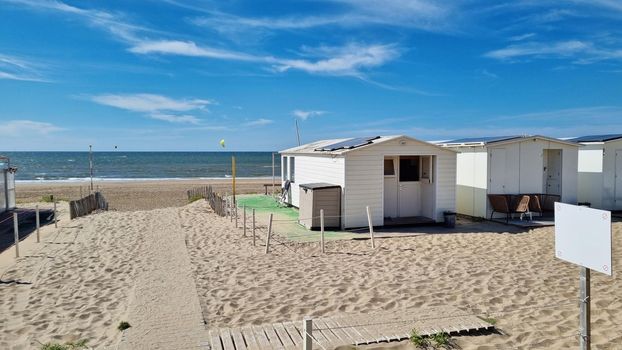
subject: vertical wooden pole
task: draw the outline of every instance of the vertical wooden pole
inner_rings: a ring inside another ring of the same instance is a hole
[[[236,204],[236,163],[235,156],[232,156],[232,185],[233,199],[233,203]]]
[[[233,204],[234,208],[235,222],[235,227],[237,230],[238,226],[238,208],[237,203],[234,202]]]
[[[304,333],[303,336],[304,341],[303,342],[303,350],[312,350],[313,343],[312,340],[312,331],[313,327],[312,324],[312,320],[310,317],[306,317],[303,319],[303,323],[302,328]]]
[[[89,145],[89,160],[90,178],[90,193],[92,193],[94,188],[93,185],[93,164],[92,149],[92,145]]]
[[[243,209],[243,236],[246,237],[246,207],[244,204]]]
[[[59,227],[57,225],[58,220],[57,217],[57,203],[54,199],[54,206],[53,210],[54,218],[54,222],[55,228]]]
[[[271,235],[272,233],[272,229],[273,213],[271,213],[269,219],[269,224],[266,239],[266,246],[265,253],[268,254],[269,252],[269,248]]]
[[[320,221],[321,237],[320,235],[321,243],[321,252],[324,253],[325,253],[325,249],[324,230],[324,210],[322,209],[320,209]]]
[[[18,214],[14,212],[13,214],[14,228],[14,238],[15,252],[15,256],[16,258],[19,257],[19,237],[18,218]]]
[[[40,243],[40,220],[39,207],[37,204],[35,208],[36,220],[36,233],[37,243]]]
[[[253,242],[253,246],[257,245],[256,244],[256,238],[255,231],[256,227],[255,214],[255,208],[253,208],[252,211],[252,230]]]
[[[374,233],[373,226],[372,218],[370,208],[369,206],[366,206],[367,215],[370,234],[371,244],[373,249],[375,249]]]
[[[273,151],[272,156],[272,196],[276,195],[275,194],[275,155]]]
[[[580,350],[590,350],[591,346],[591,328],[590,324],[591,312],[591,307],[590,273],[590,269],[585,267],[581,267],[580,276]]]

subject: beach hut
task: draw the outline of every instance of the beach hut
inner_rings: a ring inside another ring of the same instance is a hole
[[[579,150],[578,172],[578,198],[579,202],[588,203],[595,208],[610,210],[622,210],[622,134],[611,134],[607,135],[593,135],[580,137],[568,140],[583,145]]]
[[[16,168],[11,167],[9,158],[4,156],[0,156],[0,213],[10,210],[15,208],[15,175]]]
[[[552,203],[557,200],[567,203],[577,203],[577,167],[579,146],[575,143],[542,136],[509,136],[505,137],[490,137],[468,138],[441,142],[440,145],[460,152],[457,157],[457,185],[456,192],[458,213],[476,217],[490,218],[493,209],[487,195],[537,195],[541,201],[547,201],[546,205],[551,209]],[[498,213],[494,217],[506,217],[505,213]]]
[[[311,143],[281,151],[283,189],[287,190],[284,201],[293,206],[298,207],[309,201],[301,200],[301,191],[308,190],[308,185],[321,183],[324,187],[335,185],[341,188],[339,205],[334,207],[339,208],[341,217],[340,224],[342,228],[364,227],[368,225],[366,207],[370,206],[373,225],[378,226],[397,224],[407,224],[444,221],[444,211],[455,211],[456,152],[436,145],[406,136],[379,136],[371,137],[324,140]]]

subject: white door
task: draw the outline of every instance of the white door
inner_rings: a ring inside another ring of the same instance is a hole
[[[615,181],[615,185],[614,190],[615,188],[614,209],[622,209],[622,149],[618,149],[620,150],[616,150],[615,169],[614,179]]]
[[[490,163],[489,186],[489,194],[505,194],[506,168],[506,150],[502,148],[491,148],[490,151]]]
[[[544,151],[547,153],[546,162],[546,172],[545,170],[546,178],[546,194],[561,195],[562,193],[561,189],[562,183],[562,150],[556,149],[549,149]]]
[[[393,218],[398,216],[397,205],[398,207],[398,193],[397,170],[397,164],[396,159],[392,157],[389,157],[384,159],[384,218]]]
[[[398,217],[404,217],[421,216],[421,206],[420,171],[420,156],[403,156],[399,158],[398,177]]]

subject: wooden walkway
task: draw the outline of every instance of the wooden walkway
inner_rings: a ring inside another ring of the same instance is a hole
[[[430,335],[444,332],[451,335],[464,334],[475,331],[492,330],[494,326],[475,316],[470,315],[453,307],[443,306],[435,308],[414,310],[410,312],[401,311],[368,315],[325,317],[314,318],[312,335],[314,339],[313,347],[319,349],[331,349],[337,346],[369,344],[404,340],[409,338],[414,328],[421,335]],[[294,322],[286,322],[263,325],[255,325],[236,328],[211,329],[209,333],[210,338],[209,343],[212,350],[279,349],[302,349],[303,339],[302,320]]]

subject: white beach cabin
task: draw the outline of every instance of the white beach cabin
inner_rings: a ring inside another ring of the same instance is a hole
[[[16,204],[15,197],[15,172],[16,168],[11,167],[10,162],[8,157],[0,156],[0,213],[10,210],[15,208]]]
[[[444,211],[455,211],[456,152],[436,145],[406,136],[379,136],[375,137],[342,139],[319,141],[281,151],[283,185],[288,180],[292,183],[286,200],[291,206],[300,207],[301,186],[320,183],[328,185],[337,185],[341,187],[341,201],[340,205],[341,219],[339,226],[343,228],[363,227],[368,225],[366,210],[366,206],[370,206],[374,226],[381,226],[395,223],[442,222]]]
[[[489,218],[492,211],[487,194],[541,194],[560,195],[562,203],[577,203],[577,182],[578,144],[544,136],[508,136],[506,137],[486,137],[461,139],[439,143],[445,147],[459,151],[457,159],[457,213],[477,217]]]
[[[622,210],[622,134],[610,134],[608,135],[593,135],[580,137],[568,140],[583,145],[579,150],[578,172],[578,202],[590,203],[591,207],[608,210]]]

